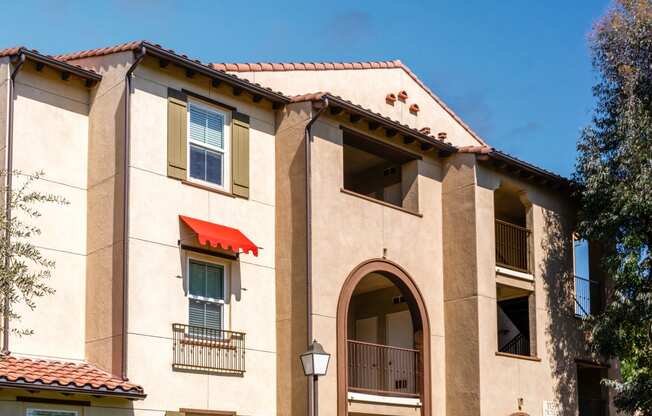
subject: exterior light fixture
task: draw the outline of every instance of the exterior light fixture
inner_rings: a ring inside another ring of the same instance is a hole
[[[307,377],[311,377],[312,385],[312,412],[310,416],[318,416],[318,377],[326,375],[330,358],[330,354],[324,351],[323,347],[314,339],[308,350],[304,353],[300,355],[300,358],[304,373]]]
[[[330,358],[330,354],[324,351],[323,346],[314,339],[308,350],[300,356],[301,361],[304,373],[307,376],[312,376],[317,377],[326,375]]]

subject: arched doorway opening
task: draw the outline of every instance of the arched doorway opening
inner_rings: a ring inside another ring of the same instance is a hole
[[[362,263],[353,270],[343,285],[338,304],[337,329],[338,415],[344,416],[348,414],[347,399],[356,394],[412,399],[420,404],[422,415],[430,416],[430,328],[424,301],[417,287],[409,275],[399,265],[384,259],[375,259]]]

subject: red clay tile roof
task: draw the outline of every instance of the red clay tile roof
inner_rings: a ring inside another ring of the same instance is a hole
[[[389,69],[398,68],[403,70],[469,133],[473,137],[482,145],[486,145],[486,142],[476,133],[456,114],[422,81],[418,77],[410,68],[399,60],[391,60],[389,61],[349,62],[314,62],[292,63],[214,63],[210,64],[213,68],[225,71],[238,72],[288,71],[296,71],[333,70],[370,69]]]
[[[518,166],[534,173],[565,184],[571,183],[567,179],[549,171],[537,167],[491,147],[460,118],[436,95],[422,82],[410,68],[399,60],[360,62],[309,62],[287,63],[218,63],[204,64],[197,60],[191,60],[195,63],[217,71],[226,72],[286,71],[343,70],[389,69],[396,68],[402,69],[468,132],[478,141],[481,145],[458,148],[460,152],[485,154],[502,162]],[[187,56],[177,54],[174,50],[164,49],[159,45],[145,41],[133,41],[110,47],[99,48],[55,56],[51,58],[63,61],[79,59],[87,57],[107,55],[113,53],[136,50],[142,46],[150,46],[184,58],[190,60]],[[292,97],[290,102],[311,101],[318,101],[327,95],[395,125],[410,130],[423,137],[432,139],[455,149],[451,144],[445,141],[446,136],[439,133],[436,137],[419,131],[339,97],[323,92]],[[281,93],[232,75],[228,74],[237,80],[278,95],[280,99],[287,98]],[[22,48],[7,48],[0,51],[0,57],[17,53]]]
[[[483,155],[501,164],[505,164],[527,172],[531,174],[558,184],[565,188],[570,188],[574,186],[573,182],[567,178],[545,169],[536,166],[515,157],[507,153],[498,150],[490,146],[485,145],[483,146],[467,146],[458,148],[458,152],[463,153],[471,153],[479,155]]]
[[[141,40],[137,41],[133,41],[109,47],[99,48],[65,54],[54,56],[54,58],[62,61],[66,61],[91,57],[108,55],[114,53],[128,51],[133,51],[139,49],[145,41]]]
[[[22,46],[17,46],[19,47],[16,47],[0,49],[0,57],[3,57],[10,56],[18,54],[21,49],[26,49]]]
[[[23,54],[29,58],[60,69],[65,71],[66,70],[70,71],[80,76],[97,80],[101,79],[101,76],[91,69],[81,67],[81,66],[68,63],[59,60],[52,56],[43,54],[36,50],[27,48],[23,46],[19,46],[4,49],[0,49],[0,57],[5,57]]]
[[[11,356],[0,357],[0,385],[12,387],[60,390],[97,395],[104,395],[119,396],[131,398],[144,398],[145,394],[141,386],[120,379],[90,364],[19,358]]]
[[[133,51],[144,48],[151,53],[165,59],[176,60],[199,71],[211,72],[213,76],[217,76],[216,72],[219,72],[219,76],[225,81],[250,91],[254,94],[262,95],[274,102],[281,103],[289,102],[289,98],[283,94],[272,89],[217,69],[210,65],[195,59],[189,58],[186,54],[181,54],[171,49],[165,48],[158,44],[142,40],[125,43],[109,47],[99,48],[54,56],[54,58],[63,62],[91,57],[102,56],[120,52]]]
[[[409,134],[417,138],[421,141],[438,147],[445,152],[453,153],[457,151],[457,147],[448,142],[441,140],[434,136],[429,134],[425,134],[421,131],[380,114],[369,109],[353,103],[339,96],[326,92],[317,92],[290,97],[292,102],[320,101],[327,98],[333,107],[341,106],[347,108],[347,110],[364,114],[364,116],[386,125],[393,129],[401,131],[405,134]]]

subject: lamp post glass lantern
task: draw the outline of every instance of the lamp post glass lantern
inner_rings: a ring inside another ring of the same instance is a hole
[[[314,339],[308,350],[300,356],[301,361],[304,373],[307,376],[313,376],[317,377],[326,375],[330,358],[330,354],[324,351],[323,347]]]

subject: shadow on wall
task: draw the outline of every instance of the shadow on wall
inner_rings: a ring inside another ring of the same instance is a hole
[[[543,229],[545,233],[541,243],[542,255],[542,261],[539,266],[543,277],[543,291],[545,295],[547,319],[545,330],[546,348],[549,358],[554,385],[556,400],[563,415],[575,415],[577,410],[577,369],[576,359],[587,358],[587,354],[585,333],[579,329],[580,321],[574,316],[574,288],[572,238],[573,226],[569,221],[564,219],[556,212],[545,210],[543,215],[544,221]]]

